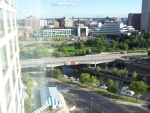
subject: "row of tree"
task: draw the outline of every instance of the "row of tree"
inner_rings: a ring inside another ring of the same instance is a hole
[[[57,78],[61,76],[59,75],[62,75],[62,71],[61,73],[60,69],[47,69],[45,75],[48,77],[53,77]]]
[[[133,79],[132,83],[130,84],[130,88],[135,92],[136,102],[138,98],[138,97],[146,91],[147,91],[148,85],[146,84],[142,81],[136,81],[137,74],[135,71],[132,75]],[[94,85],[99,85],[100,83],[100,81],[94,76],[90,76],[90,74],[88,73],[81,73],[80,78],[79,76],[80,83],[87,87],[92,86],[92,89]],[[116,93],[118,90],[118,83],[113,81],[114,80],[109,80],[108,83],[107,91],[111,93]],[[54,69],[53,72],[55,73],[56,77],[60,76],[62,74],[60,70],[58,69]],[[47,70],[47,76],[51,76],[52,70]],[[100,68],[101,67],[96,67],[99,68]],[[99,70],[101,69],[97,69]]]
[[[90,76],[90,74],[88,73],[82,73],[79,78],[81,84],[85,85],[87,87],[88,86],[92,86],[93,89],[93,85],[99,85],[100,83],[98,79],[94,76]]]
[[[117,68],[113,68],[112,73],[111,71],[112,75],[117,76],[123,78],[124,77],[128,77],[129,73],[129,72],[126,68],[119,70]],[[106,65],[105,68],[102,70],[100,66],[96,66],[95,69],[95,71],[100,72],[100,71],[103,72],[107,72],[108,71],[108,67]],[[133,81],[134,80],[138,79],[137,78],[137,74],[135,70],[132,74]]]
[[[34,84],[29,74],[27,73],[22,73],[21,76],[22,81],[25,85],[27,87],[26,90],[27,94],[28,92],[29,97],[24,100],[24,103],[25,113],[29,113],[33,112],[34,107],[33,109],[34,102],[33,98],[30,97],[33,95],[34,89]]]
[[[34,44],[32,45],[24,46],[20,45],[20,58],[22,59],[37,58],[47,57],[50,56],[50,52],[48,48],[41,44]]]

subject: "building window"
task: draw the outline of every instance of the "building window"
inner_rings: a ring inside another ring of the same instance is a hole
[[[8,32],[12,31],[11,30],[10,23],[10,12],[9,11],[5,12],[7,13],[7,22]]]
[[[4,35],[3,20],[2,11],[2,9],[0,9],[0,37],[1,39]]]
[[[9,107],[9,105],[11,98],[10,88],[9,79],[8,80],[5,86],[5,90],[6,102],[6,106]]]
[[[5,3],[9,4],[9,0],[5,0]]]
[[[9,46],[10,50],[9,48],[10,52],[10,57],[12,60],[13,56],[13,49],[12,44],[12,40],[10,40],[9,42]]]
[[[12,70],[12,74],[13,86],[15,87],[16,80],[14,66]]]
[[[12,13],[12,19],[13,29],[15,30],[16,29],[15,20],[15,15],[16,14]]]
[[[7,68],[7,61],[6,50],[5,46],[0,49],[1,60],[2,66],[3,74],[6,72]]]
[[[14,0],[11,0],[11,6],[14,7]]]
[[[17,41],[17,37],[15,37],[14,40],[15,51],[17,51],[17,46],[18,48]]]

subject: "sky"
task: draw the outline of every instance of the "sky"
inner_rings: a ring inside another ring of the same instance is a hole
[[[142,1],[143,0],[16,0],[17,16],[18,19],[29,17],[31,15],[35,17],[42,18],[54,18],[69,17],[67,18],[73,17],[77,18],[78,17],[84,18],[89,17],[98,17],[100,18],[109,16],[110,17],[127,17],[129,13],[141,13]]]

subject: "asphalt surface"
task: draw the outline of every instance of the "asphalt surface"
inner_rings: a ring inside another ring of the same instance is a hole
[[[89,55],[81,56],[65,57],[57,57],[59,58],[51,57],[46,57],[38,59],[31,59],[21,60],[20,62],[22,67],[34,67],[38,66],[45,65],[52,67],[63,65],[64,65],[64,63],[73,61],[83,64],[91,64],[108,62],[113,61],[116,59],[120,59],[123,58],[123,60],[126,55],[128,58],[131,57],[141,56],[145,55],[144,56],[148,54],[146,53],[128,53],[126,54],[99,54]]]
[[[87,91],[72,85],[70,85],[56,81],[53,80],[49,78],[42,77],[36,73],[37,74],[32,74],[33,81],[34,80],[35,80],[40,88],[45,87],[50,87],[57,86],[57,88],[64,96],[66,101],[71,101],[75,103],[76,105],[76,109],[70,113],[150,113],[150,110],[149,112],[138,106],[129,105],[117,103],[114,101],[112,101],[100,95],[95,94],[91,92]]]

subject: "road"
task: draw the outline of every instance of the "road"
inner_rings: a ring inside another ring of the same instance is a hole
[[[57,58],[53,57],[49,57],[38,59],[31,59],[21,60],[21,66],[23,67],[27,67],[32,65],[36,66],[43,65],[58,65],[56,64],[60,65],[64,65],[66,63],[64,62],[69,62],[73,61],[81,63],[85,64],[84,63],[88,64],[89,63],[95,64],[96,62],[96,64],[100,63],[109,62],[113,61],[117,59],[124,59],[126,55],[127,58],[132,57],[147,55],[147,53],[129,53],[127,54],[103,54],[89,55],[81,56],[65,57],[59,57]]]
[[[53,79],[42,77],[41,74],[35,73],[30,76],[37,82],[37,83],[39,87],[52,87],[57,85],[58,90],[62,93],[67,101],[73,101],[76,105],[77,106],[76,111],[70,113],[127,113],[128,110],[128,113],[150,113],[150,112],[146,111],[140,107],[131,105],[120,104],[108,99],[103,96],[99,95],[93,93],[82,89],[72,85],[70,85],[53,80]]]

